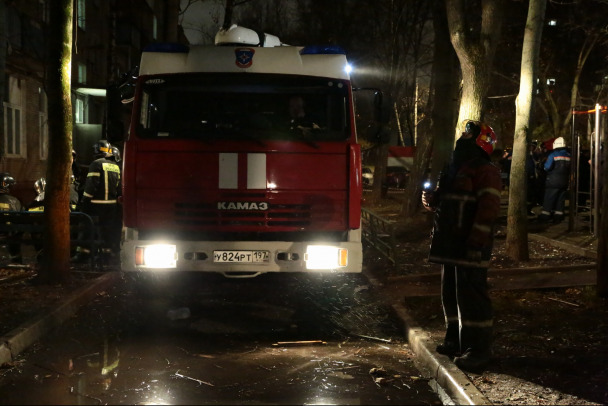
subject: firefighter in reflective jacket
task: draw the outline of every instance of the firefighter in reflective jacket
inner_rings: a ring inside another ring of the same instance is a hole
[[[492,308],[487,286],[487,271],[493,246],[493,228],[500,211],[500,200],[501,182],[500,169],[489,160],[496,144],[496,136],[492,128],[481,122],[469,121],[457,142],[450,162],[442,173],[436,189],[423,191],[422,200],[425,208],[436,213],[429,256],[429,261],[442,264],[442,289],[441,294],[446,326],[446,333],[443,343],[437,346],[437,352],[454,358],[454,363],[461,369],[473,372],[481,371],[490,361],[493,317]]]
[[[89,166],[83,193],[78,209],[98,219],[99,232],[102,242],[102,252],[110,255],[118,253],[119,244],[112,232],[112,227],[118,215],[118,208],[117,199],[120,194],[120,168],[115,161],[111,159],[112,147],[108,141],[102,139],[93,145],[95,159]],[[91,253],[89,247],[79,247],[78,252],[73,259],[74,262],[83,262],[88,260]]]
[[[25,210],[20,200],[11,194],[10,188],[17,183],[14,178],[8,173],[0,173],[0,211],[18,211]],[[21,249],[21,245],[19,242],[15,243],[15,238],[22,233],[18,232],[11,232],[9,233],[0,235],[0,239],[7,240],[7,246],[9,253],[11,263],[22,263]]]

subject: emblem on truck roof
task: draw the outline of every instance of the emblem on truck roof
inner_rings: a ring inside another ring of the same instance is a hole
[[[256,51],[252,48],[235,48],[236,61],[235,62],[238,67],[243,68],[247,68],[251,66],[253,62],[253,56]]]

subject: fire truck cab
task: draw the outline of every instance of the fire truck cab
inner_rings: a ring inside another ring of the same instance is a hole
[[[352,90],[345,53],[339,47],[319,46],[286,46],[277,37],[236,26],[218,33],[215,46],[164,44],[150,45],[142,54],[135,90],[129,134],[123,143],[123,233],[121,245],[122,271],[184,271],[217,272],[229,276],[254,276],[268,272],[362,272],[361,221],[361,153],[356,134]]]

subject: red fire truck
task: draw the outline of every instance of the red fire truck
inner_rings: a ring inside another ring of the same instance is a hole
[[[214,272],[236,277],[253,276],[269,272],[360,272],[362,268],[361,222],[361,155],[356,136],[352,89],[344,52],[338,48],[320,46],[304,47],[282,45],[277,37],[234,26],[217,34],[215,46],[192,46],[161,44],[149,46],[142,54],[134,95],[130,131],[124,142],[123,161],[123,236],[121,246],[122,271],[149,271],[164,270]]]

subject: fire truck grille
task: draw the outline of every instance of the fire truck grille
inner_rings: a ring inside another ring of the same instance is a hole
[[[267,210],[255,209],[218,209],[215,204],[195,203],[177,203],[175,206],[175,222],[180,225],[186,225],[231,226],[279,227],[304,227],[310,225],[311,221],[311,206],[303,204],[286,204],[270,205]]]

